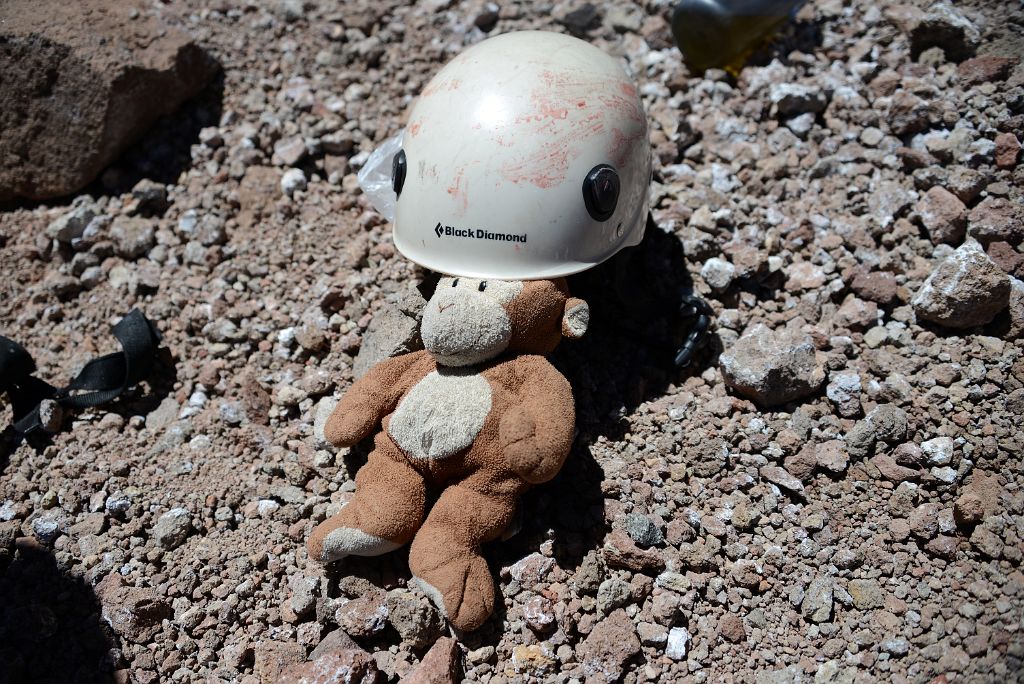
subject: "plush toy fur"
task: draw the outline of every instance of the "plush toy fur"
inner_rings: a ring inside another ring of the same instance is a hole
[[[421,332],[426,349],[383,361],[350,388],[327,421],[324,435],[336,446],[351,446],[376,432],[373,450],[356,477],[356,493],[338,514],[316,527],[308,541],[309,557],[324,563],[351,555],[378,556],[412,541],[409,561],[414,578],[459,630],[478,628],[494,610],[495,586],[479,546],[500,536],[512,520],[517,498],[530,485],[548,481],[558,473],[569,451],[574,432],[574,404],[570,383],[542,356],[553,351],[562,336],[576,338],[584,334],[590,314],[585,301],[570,297],[564,280],[512,281],[442,278],[424,313]],[[441,492],[428,514],[426,510],[427,490]]]

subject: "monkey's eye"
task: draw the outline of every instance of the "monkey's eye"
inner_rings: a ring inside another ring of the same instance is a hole
[[[457,278],[452,281],[452,287],[455,288],[458,286],[459,279]]]
[[[487,286],[487,281],[482,281],[479,283],[478,290],[481,292],[485,291]]]
[[[606,164],[601,164],[594,167],[585,177],[582,190],[586,208],[593,219],[603,222],[612,216],[616,208],[620,187],[619,178],[616,171],[610,166]]]
[[[406,177],[407,163],[405,150],[401,150],[393,157],[392,170],[392,183],[393,189],[396,195],[400,195]]]

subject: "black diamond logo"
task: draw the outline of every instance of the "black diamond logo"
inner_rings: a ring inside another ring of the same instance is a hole
[[[435,234],[439,237],[441,237],[443,233],[443,229],[440,223],[438,222],[434,230]]]

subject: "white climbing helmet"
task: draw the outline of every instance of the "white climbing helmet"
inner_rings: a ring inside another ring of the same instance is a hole
[[[621,249],[639,243],[644,232],[651,174],[651,157],[646,118],[637,89],[616,59],[582,40],[553,32],[525,31],[496,36],[460,53],[429,82],[413,107],[392,170],[393,188],[398,194],[394,225],[395,246],[409,259],[441,273],[472,278],[537,279],[569,275],[603,262]]]

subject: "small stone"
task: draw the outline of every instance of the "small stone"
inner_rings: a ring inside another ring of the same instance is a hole
[[[535,631],[541,633],[549,631],[555,627],[555,617],[553,604],[549,599],[538,595],[530,599],[523,604],[523,616],[528,626]],[[601,600],[600,588],[598,598],[599,607]]]
[[[816,448],[816,456],[817,462],[820,467],[833,473],[842,473],[847,469],[849,458],[843,442],[839,440],[831,440],[818,444]]]
[[[387,304],[375,314],[364,336],[357,356],[353,365],[353,375],[357,379],[363,376],[373,366],[384,359],[422,349],[417,321],[403,312],[396,306]]]
[[[797,453],[786,457],[783,465],[786,471],[803,482],[808,482],[812,477],[817,466],[816,447],[812,444],[808,444]]]
[[[951,256],[939,263],[914,297],[911,303],[917,316],[921,319],[953,328],[969,328],[989,323],[1009,303],[1010,287],[1009,278],[991,260],[976,241],[969,241],[953,252]]]
[[[623,528],[631,539],[641,548],[646,548],[660,544],[664,542],[664,536],[660,528],[648,517],[641,514],[634,513],[626,516]]]
[[[307,150],[306,146],[301,136],[293,136],[293,137],[280,140],[275,143],[272,162],[287,166],[294,166],[305,157]]]
[[[633,623],[624,610],[619,609],[597,624],[583,642],[577,649],[577,654],[585,676],[589,678],[602,676],[609,681],[617,681],[624,673],[626,664],[641,652],[641,644],[634,630]]]
[[[621,532],[613,530],[606,538],[602,551],[602,555],[608,566],[649,573],[661,572],[665,567],[665,560],[662,554],[654,550],[643,550],[636,546],[628,536]]]
[[[440,615],[432,602],[424,597],[405,589],[396,589],[388,593],[386,601],[388,620],[405,642],[416,648],[422,648],[432,643],[442,634],[443,622]]]
[[[788,118],[808,112],[817,113],[824,110],[828,102],[827,98],[818,86],[789,83],[778,83],[772,85],[769,92],[769,99],[773,106],[773,110],[779,117]]]
[[[341,599],[334,613],[335,622],[349,635],[357,638],[368,637],[378,634],[386,628],[388,621],[387,593],[377,588],[372,588],[359,597],[349,600]]]
[[[1014,58],[1002,57],[991,55],[984,55],[968,59],[959,64],[957,70],[960,80],[966,85],[975,85],[986,82],[1006,80],[1019,60]]]
[[[152,531],[152,536],[156,544],[161,548],[168,550],[174,549],[181,545],[192,531],[191,515],[187,509],[181,508],[174,508],[160,516]]]
[[[854,278],[851,284],[851,288],[856,295],[863,299],[885,306],[893,304],[897,299],[897,292],[898,288],[895,276],[889,272],[874,271],[870,272],[860,272]]]
[[[110,235],[116,246],[118,254],[127,259],[137,259],[154,247],[156,243],[155,229],[151,221],[143,218],[121,216],[114,220],[110,228]]]
[[[955,537],[944,535],[940,535],[929,541],[924,547],[927,553],[931,555],[950,560],[955,559],[957,551],[957,541]]]
[[[668,635],[665,655],[671,659],[677,661],[686,659],[689,651],[689,647],[691,640],[691,636],[688,630],[684,627],[675,627],[669,630]]]
[[[863,144],[872,147],[876,147],[884,138],[884,133],[878,127],[870,126],[863,130],[860,136],[860,139]]]
[[[401,679],[406,684],[457,684],[461,681],[460,654],[458,643],[455,639],[444,637],[437,640],[420,662],[413,670]]]
[[[300,169],[296,168],[291,168],[281,176],[280,184],[281,190],[286,196],[290,197],[297,191],[305,190],[307,186],[307,179],[304,172]]]
[[[819,576],[812,581],[805,593],[800,606],[802,616],[807,620],[814,623],[827,622],[831,620],[833,604],[833,583],[831,578],[824,576]]]
[[[730,573],[730,577],[734,583],[740,586],[753,591],[758,588],[763,578],[757,564],[750,560],[744,559],[740,559],[734,563]]]
[[[716,257],[712,257],[705,262],[701,269],[701,276],[705,282],[714,290],[720,292],[727,290],[733,281],[736,275],[736,268],[730,261]]]
[[[941,509],[939,505],[934,503],[926,503],[919,506],[912,511],[908,519],[912,533],[917,537],[923,540],[928,540],[933,538],[937,534],[938,530],[939,513]]]
[[[812,340],[809,336],[787,329],[774,331],[758,323],[736,341],[720,358],[721,369],[726,383],[739,393],[764,406],[774,406],[805,397],[817,391],[825,381],[824,368],[819,360]]]
[[[884,593],[876,580],[860,579],[850,580],[847,589],[855,607],[860,610],[868,610],[881,607],[884,602]]]
[[[871,459],[870,463],[876,467],[884,478],[898,484],[898,483],[916,478],[919,473],[915,470],[898,465],[893,457],[885,454],[878,454]]]
[[[963,202],[953,194],[941,186],[933,186],[925,194],[917,204],[916,209],[931,240],[935,244],[942,243],[958,245],[963,241],[967,227],[968,211]]]
[[[893,452],[893,456],[896,462],[904,466],[915,468],[919,466],[923,461],[924,455],[922,450],[916,444],[910,443],[905,443],[898,446]]]
[[[169,602],[154,589],[126,586],[122,577],[117,572],[107,575],[96,587],[96,594],[102,606],[102,617],[119,636],[137,644],[146,643],[161,631],[162,620],[171,618],[174,612]]]
[[[879,646],[880,650],[895,657],[904,657],[909,651],[909,643],[906,639],[900,638],[889,638],[882,641]]]
[[[862,411],[860,396],[862,386],[859,374],[852,372],[835,373],[826,388],[826,396],[835,407],[838,414],[843,417],[848,418],[856,417]]]
[[[1004,132],[996,135],[994,157],[996,166],[1001,169],[1015,169],[1021,149],[1021,145],[1016,136],[1010,132]]]
[[[987,557],[997,559],[1002,556],[1003,548],[1003,540],[984,524],[975,528],[970,538],[971,544]]]
[[[848,451],[851,456],[859,458],[869,455],[873,449],[876,437],[873,423],[869,419],[864,419],[857,422],[851,430],[847,433],[846,446]]]
[[[529,645],[517,645],[512,648],[511,663],[514,669],[518,672],[535,676],[544,674],[552,671],[558,666],[558,660],[547,644],[533,644]]]
[[[83,196],[74,202],[71,210],[49,224],[46,230],[46,235],[50,238],[68,244],[81,237],[90,223],[96,215],[96,211],[91,202],[91,197]]]
[[[738,643],[746,640],[746,629],[742,619],[738,616],[733,614],[727,614],[720,619],[719,624],[719,632],[725,640],[734,643]]]
[[[149,214],[161,214],[168,208],[167,187],[163,184],[144,178],[137,183],[132,189],[132,195],[138,203],[138,209],[142,212]]]
[[[46,432],[52,434],[59,432],[63,422],[63,412],[61,406],[55,401],[51,399],[45,399],[39,403],[38,411],[40,427]]]
[[[626,582],[617,578],[610,578],[601,583],[597,595],[597,606],[599,611],[606,614],[626,604],[630,599],[630,585]]]
[[[1005,242],[1014,245],[1020,244],[1024,239],[1024,214],[1019,205],[1011,201],[1000,197],[991,196],[986,198],[971,210],[969,215],[968,234],[984,244],[988,244],[995,241]]]
[[[954,451],[954,443],[952,438],[944,436],[925,441],[920,446],[928,464],[934,466],[945,466],[951,463]]]
[[[803,484],[798,479],[782,468],[777,466],[768,465],[761,467],[760,473],[763,478],[782,488],[798,494],[803,494]]]
[[[953,514],[957,525],[961,527],[970,527],[976,525],[983,519],[985,512],[981,497],[973,491],[969,491],[960,496],[954,504]]]
[[[663,626],[658,624],[642,622],[637,625],[637,632],[642,644],[646,646],[661,647],[667,643],[668,630]]]
[[[303,618],[313,614],[320,591],[320,577],[298,575],[288,582],[293,594],[290,600],[290,607],[298,617]]]
[[[948,60],[959,62],[972,56],[980,40],[980,33],[970,20],[949,2],[943,1],[929,4],[927,12],[908,5],[893,6],[886,14],[910,39],[912,57],[916,59],[926,50],[933,47],[940,47]]]
[[[270,675],[274,667],[268,664],[261,668],[261,682],[280,684],[372,684],[378,680],[378,667],[372,656],[361,649],[352,649],[327,653],[308,662],[285,663],[279,675]],[[439,679],[438,682],[452,681]]]

